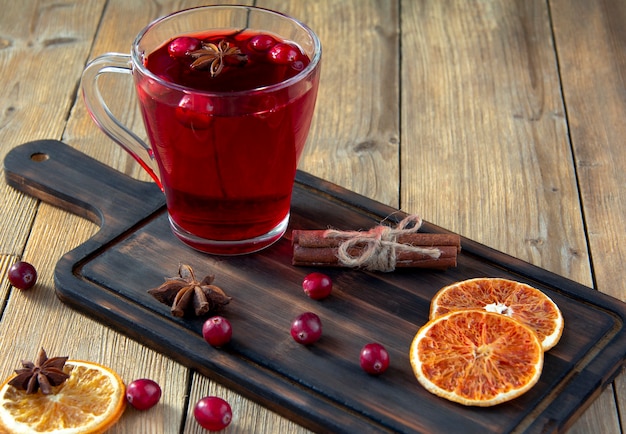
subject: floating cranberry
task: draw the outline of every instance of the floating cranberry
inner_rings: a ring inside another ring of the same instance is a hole
[[[156,382],[150,379],[143,378],[132,381],[126,388],[126,398],[129,404],[138,410],[146,410],[154,406],[160,400],[161,394],[161,388]]]
[[[291,63],[291,68],[296,71],[302,71],[305,67],[306,66],[305,62],[304,62],[300,60],[297,60]]]
[[[388,351],[379,343],[367,343],[362,349],[360,355],[360,365],[363,370],[369,374],[374,375],[379,375],[386,371],[390,363]]]
[[[197,422],[204,428],[211,431],[218,431],[227,427],[232,420],[232,409],[228,402],[221,398],[214,396],[207,396],[197,402],[194,408],[194,416]]]
[[[320,318],[314,313],[310,312],[306,312],[299,315],[292,321],[291,328],[291,335],[295,341],[301,344],[306,345],[312,344],[319,340],[322,334],[322,324]]]
[[[212,121],[212,115],[215,109],[214,100],[203,95],[195,95],[187,94],[182,97],[176,110],[176,118],[184,125],[190,128],[197,129],[205,129],[209,127]]]
[[[307,275],[302,282],[302,286],[304,291],[309,297],[313,299],[318,300],[328,297],[331,293],[332,289],[332,280],[327,275],[318,272],[314,272]]]
[[[202,328],[202,333],[204,338],[211,346],[220,347],[226,344],[231,340],[232,334],[232,327],[229,321],[225,318],[221,316],[214,316],[205,321]]]
[[[302,55],[299,49],[291,44],[285,43],[278,43],[271,48],[268,52],[269,59],[273,62],[279,64],[283,65],[287,65],[300,59]]]
[[[201,41],[196,38],[190,37],[178,37],[170,42],[168,46],[168,51],[169,55],[173,58],[185,58],[191,52],[199,49],[201,45]]]
[[[26,290],[34,286],[37,280],[37,271],[33,265],[24,261],[18,261],[9,268],[8,277],[9,282],[15,287],[22,290]]]
[[[258,52],[264,52],[276,45],[277,41],[274,37],[266,34],[259,34],[249,39],[249,47],[254,50]]]

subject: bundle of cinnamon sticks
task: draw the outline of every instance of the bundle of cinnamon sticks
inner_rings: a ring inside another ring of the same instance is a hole
[[[443,269],[457,266],[457,256],[461,249],[460,236],[455,234],[441,234],[415,233],[401,233],[396,236],[393,243],[395,262],[395,268],[405,267]],[[335,267],[348,266],[340,260],[339,249],[342,243],[355,237],[354,232],[346,232],[346,237],[335,231],[329,236],[329,230],[292,230],[293,256],[292,263],[296,266],[322,266]],[[362,242],[352,243],[346,252],[352,257],[359,257],[367,247],[370,241],[366,239]]]

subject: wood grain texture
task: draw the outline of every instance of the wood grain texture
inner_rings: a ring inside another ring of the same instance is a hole
[[[4,157],[10,149],[25,141],[46,137],[60,137],[76,91],[76,80],[82,71],[82,64],[87,55],[104,2],[67,2],[63,3],[27,1],[3,5],[0,21],[0,68],[4,82],[0,89],[0,157]],[[56,261],[54,251],[27,249],[26,242],[33,235],[32,231],[38,211],[37,202],[19,193],[2,183],[0,187],[1,206],[0,253],[2,260],[2,291],[3,309],[0,327],[0,352],[9,356],[0,360],[0,371],[3,378],[17,368],[21,357],[35,357],[40,345],[45,344],[52,351],[60,350],[61,342],[55,337],[57,330],[56,313],[61,306],[55,298],[51,282],[52,270]],[[40,275],[39,292],[23,293],[10,289],[4,277],[9,266],[19,258],[41,262],[37,267]],[[57,307],[44,318],[36,311],[41,303],[50,303]],[[46,227],[67,223],[61,218],[57,222],[41,220],[39,224],[46,223]],[[76,79],[58,80],[60,70]],[[40,320],[49,321],[51,329],[39,329]],[[59,235],[47,231],[42,234],[58,239]],[[59,248],[64,251],[71,242]]]
[[[503,251],[584,283],[591,284],[590,272],[565,119],[548,12],[544,1],[446,2],[406,2],[402,4],[402,44],[404,54],[402,70],[403,88],[413,90],[402,95],[402,208],[420,214],[426,219]]]
[[[626,152],[622,145],[626,131],[626,99],[624,93],[626,78],[626,3],[619,1],[602,1],[596,2],[555,0],[550,2],[554,24],[553,24],[565,100],[568,104],[568,118],[578,180],[588,234],[589,246],[597,289],[626,301],[626,275],[623,264],[626,259],[625,235],[626,195],[623,188],[626,183]],[[596,403],[579,425],[586,426],[597,424],[608,419],[604,411],[595,408],[601,404]],[[626,393],[626,377],[623,373],[615,381],[615,388],[619,397]],[[621,420],[626,417],[626,403],[618,398],[617,402]],[[594,415],[592,423],[586,422],[589,413]],[[604,432],[618,432],[613,429],[608,429]],[[590,432],[580,428],[581,433]]]
[[[253,3],[287,12],[312,25],[324,43],[321,89],[317,112],[301,168],[390,205],[421,214],[424,218],[624,300],[623,246],[624,202],[621,191],[626,163],[622,147],[625,130],[624,77],[625,66],[624,3],[618,0],[560,0],[517,2],[494,0],[475,2],[423,0],[339,0],[297,1],[257,0]],[[0,158],[20,143],[39,138],[60,138],[105,163],[141,179],[148,179],[135,162],[97,129],[85,111],[77,86],[86,60],[108,51],[127,52],[137,31],[152,19],[174,10],[210,2],[178,0],[154,1],[123,0],[87,1],[28,0],[3,4],[0,20]],[[74,356],[104,361],[123,372],[125,380],[148,373],[164,380],[172,376],[181,380],[167,392],[171,397],[153,422],[131,410],[113,432],[178,432],[187,415],[182,394],[191,389],[196,396],[217,385],[87,318],[67,310],[53,295],[52,272],[56,259],[94,234],[96,225],[34,200],[0,183],[0,374],[9,375],[22,357],[34,356],[40,344],[49,343],[51,353],[69,348]],[[571,433],[620,432],[620,420],[626,419],[626,385],[623,374],[583,415]],[[116,113],[142,137],[143,129],[129,81],[123,77],[106,83]],[[233,428],[258,426],[261,432],[302,430],[253,403],[233,397],[245,415]],[[32,293],[14,291],[4,276],[11,263],[22,256],[36,263],[42,281]],[[185,432],[197,430],[188,420]]]
[[[557,43],[564,97],[573,105],[568,110],[571,137],[585,217],[589,230],[589,245],[598,288],[626,301],[626,274],[615,275],[615,270],[621,269],[626,257],[626,234],[624,230],[624,217],[626,213],[626,153],[622,146],[611,146],[617,143],[623,143],[626,132],[626,100],[623,96],[626,79],[626,31],[624,25],[626,21],[626,3],[617,1],[586,2],[582,1],[554,1],[550,3],[553,10],[555,35]],[[611,98],[620,94],[622,98]]]
[[[58,80],[59,71],[78,78],[82,70],[82,63],[88,52],[103,4],[96,1],[87,3],[70,1],[63,3],[26,1],[19,3],[11,2],[2,6],[0,17],[0,71],[3,77],[0,89],[0,159],[11,148],[25,141],[48,137],[60,138],[63,131],[64,120],[67,116],[74,98],[76,81]],[[0,220],[13,223],[0,230],[0,255],[21,255],[36,212],[36,203],[29,198],[17,194],[2,183],[0,187],[2,202],[0,209]]]
[[[289,14],[307,23],[319,36],[323,47],[322,71],[316,110],[309,138],[299,168],[310,173],[394,207],[398,207],[399,151],[399,85],[398,80],[399,20],[398,1],[329,0],[314,2],[286,2],[279,0],[261,0],[256,5],[272,8]]]

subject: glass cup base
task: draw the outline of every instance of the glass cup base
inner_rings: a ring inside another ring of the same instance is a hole
[[[219,240],[211,240],[198,237],[185,230],[178,225],[168,216],[171,228],[175,235],[184,243],[198,251],[209,254],[230,256],[247,254],[256,252],[265,249],[280,239],[286,231],[288,225],[290,214],[288,213],[282,221],[270,231],[264,234],[254,238],[242,240],[229,241]]]

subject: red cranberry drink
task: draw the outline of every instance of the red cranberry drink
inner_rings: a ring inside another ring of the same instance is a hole
[[[156,21],[138,35],[131,54],[132,68],[128,67],[128,55],[105,55],[93,61],[84,72],[83,91],[90,112],[100,127],[132,154],[153,177],[165,193],[171,227],[177,236],[192,247],[209,253],[224,254],[248,253],[267,247],[282,236],[287,226],[295,171],[307,138],[316,100],[321,52],[319,41],[313,32],[301,23],[276,12],[244,6],[209,6],[182,11]],[[132,72],[150,145],[144,143],[114,118],[104,103],[96,82],[98,74],[109,72]]]
[[[180,233],[185,231],[203,239],[227,241],[252,239],[286,223],[297,162],[305,143],[315,102],[315,89],[311,87],[296,98],[290,98],[290,86],[270,94],[255,94],[252,90],[278,84],[294,77],[310,63],[310,59],[295,45],[264,33],[248,31],[238,32],[233,31],[177,37],[144,58],[144,66],[163,80],[205,92],[185,93],[176,104],[159,100],[147,75],[138,77],[138,88],[150,140],[153,144],[172,223]]]

